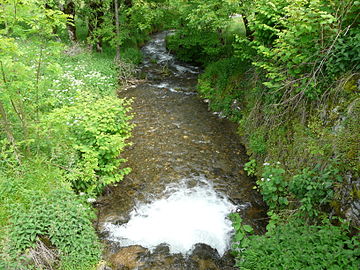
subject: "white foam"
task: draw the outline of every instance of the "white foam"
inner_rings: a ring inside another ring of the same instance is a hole
[[[138,244],[151,249],[162,243],[169,244],[171,253],[186,253],[190,251],[196,243],[203,243],[216,248],[221,256],[228,249],[232,228],[231,223],[227,218],[228,214],[235,210],[235,206],[225,197],[215,191],[211,185],[202,178],[198,178],[200,185],[195,187],[189,188],[185,182],[180,185],[168,187],[164,198],[156,200],[149,204],[142,204],[136,207],[131,213],[130,221],[126,224],[120,226],[109,223],[105,224],[105,228],[110,232],[109,240],[116,241],[123,246]]]

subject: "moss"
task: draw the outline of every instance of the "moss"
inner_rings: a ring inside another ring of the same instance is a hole
[[[354,75],[356,76],[351,76],[349,80],[346,81],[343,87],[345,93],[348,94],[352,94],[358,92],[359,92],[360,88],[359,90],[358,82],[360,79],[360,75]]]

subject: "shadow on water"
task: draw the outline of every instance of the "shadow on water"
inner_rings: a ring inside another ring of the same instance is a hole
[[[133,132],[132,145],[123,154],[133,171],[120,183],[99,200],[98,229],[108,247],[105,257],[117,265],[117,269],[232,269],[233,261],[227,250],[231,233],[231,225],[226,216],[229,212],[239,211],[246,223],[251,225],[259,232],[263,231],[264,224],[265,208],[260,195],[253,190],[254,182],[243,170],[243,165],[248,161],[245,151],[236,132],[236,126],[225,119],[221,119],[209,111],[207,105],[196,95],[195,88],[200,70],[196,67],[176,61],[166,50],[164,38],[169,32],[157,33],[143,49],[145,59],[141,69],[147,76],[146,82],[120,93],[120,97],[134,98],[133,109],[135,116],[133,120],[136,126]]]

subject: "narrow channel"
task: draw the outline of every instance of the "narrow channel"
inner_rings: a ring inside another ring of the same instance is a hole
[[[198,75],[202,71],[197,67],[177,61],[166,49],[165,37],[172,32],[163,32],[154,35],[151,41],[143,47],[144,61],[140,69],[146,77],[145,82],[121,92],[120,97],[132,98],[134,117],[133,145],[127,149],[123,155],[128,161],[127,165],[132,168],[132,172],[115,187],[110,188],[100,201],[98,220],[98,229],[108,247],[106,258],[123,269],[232,269],[229,251],[232,228],[227,215],[235,211],[239,212],[247,224],[252,225],[257,231],[261,231],[265,209],[260,196],[253,190],[254,180],[246,176],[243,167],[247,160],[244,148],[241,144],[234,124],[209,111],[206,103],[200,99],[195,90]]]

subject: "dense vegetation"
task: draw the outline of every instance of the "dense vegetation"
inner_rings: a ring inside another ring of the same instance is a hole
[[[119,156],[126,145],[132,128],[130,109],[131,101],[115,98],[120,78],[125,79],[131,75],[133,66],[142,60],[138,47],[156,26],[156,21],[163,12],[156,3],[143,1],[115,2],[122,12],[116,21],[113,1],[40,1],[36,0],[16,1],[1,0],[0,5],[0,156],[0,269],[92,269],[100,261],[102,249],[92,223],[95,217],[91,204],[95,196],[101,192],[106,185],[118,182],[131,170],[124,165],[125,160]],[[124,29],[120,32],[115,30],[120,24]]]
[[[359,241],[344,228],[359,227],[358,204],[360,198],[358,186],[360,146],[359,132],[360,106],[359,100],[360,60],[360,1],[301,0],[205,1],[195,0],[186,2],[173,0],[172,4],[178,12],[179,19],[176,34],[168,38],[168,47],[181,59],[202,64],[206,70],[199,78],[198,89],[203,98],[209,100],[209,107],[221,113],[239,124],[239,130],[251,160],[244,167],[248,174],[257,177],[256,187],[262,195],[269,208],[269,223],[266,234],[262,236],[247,236],[253,229],[242,224],[239,216],[232,216],[236,232],[233,248],[239,269],[357,269],[360,263],[355,259],[358,255]],[[333,227],[343,223],[341,228]]]
[[[238,215],[232,215],[235,231],[233,251],[240,269],[358,269],[359,241],[353,234],[360,222],[353,204],[360,199],[358,182],[359,177],[360,123],[359,83],[360,79],[360,2],[353,0],[260,0],[245,1],[224,0],[51,0],[0,0],[0,228],[0,269],[39,269],[49,267],[60,269],[91,269],[101,260],[101,248],[92,225],[94,213],[89,202],[109,184],[118,182],[130,171],[121,155],[131,133],[130,112],[131,101],[115,98],[118,85],[128,78],[134,65],[141,62],[141,54],[138,49],[153,31],[175,27],[175,34],[168,37],[167,47],[181,59],[202,65],[205,71],[199,78],[198,89],[202,97],[209,100],[209,107],[237,122],[250,158],[244,168],[248,174],[257,177],[256,187],[269,207],[269,222],[265,236],[252,235],[252,228],[244,224]]]

